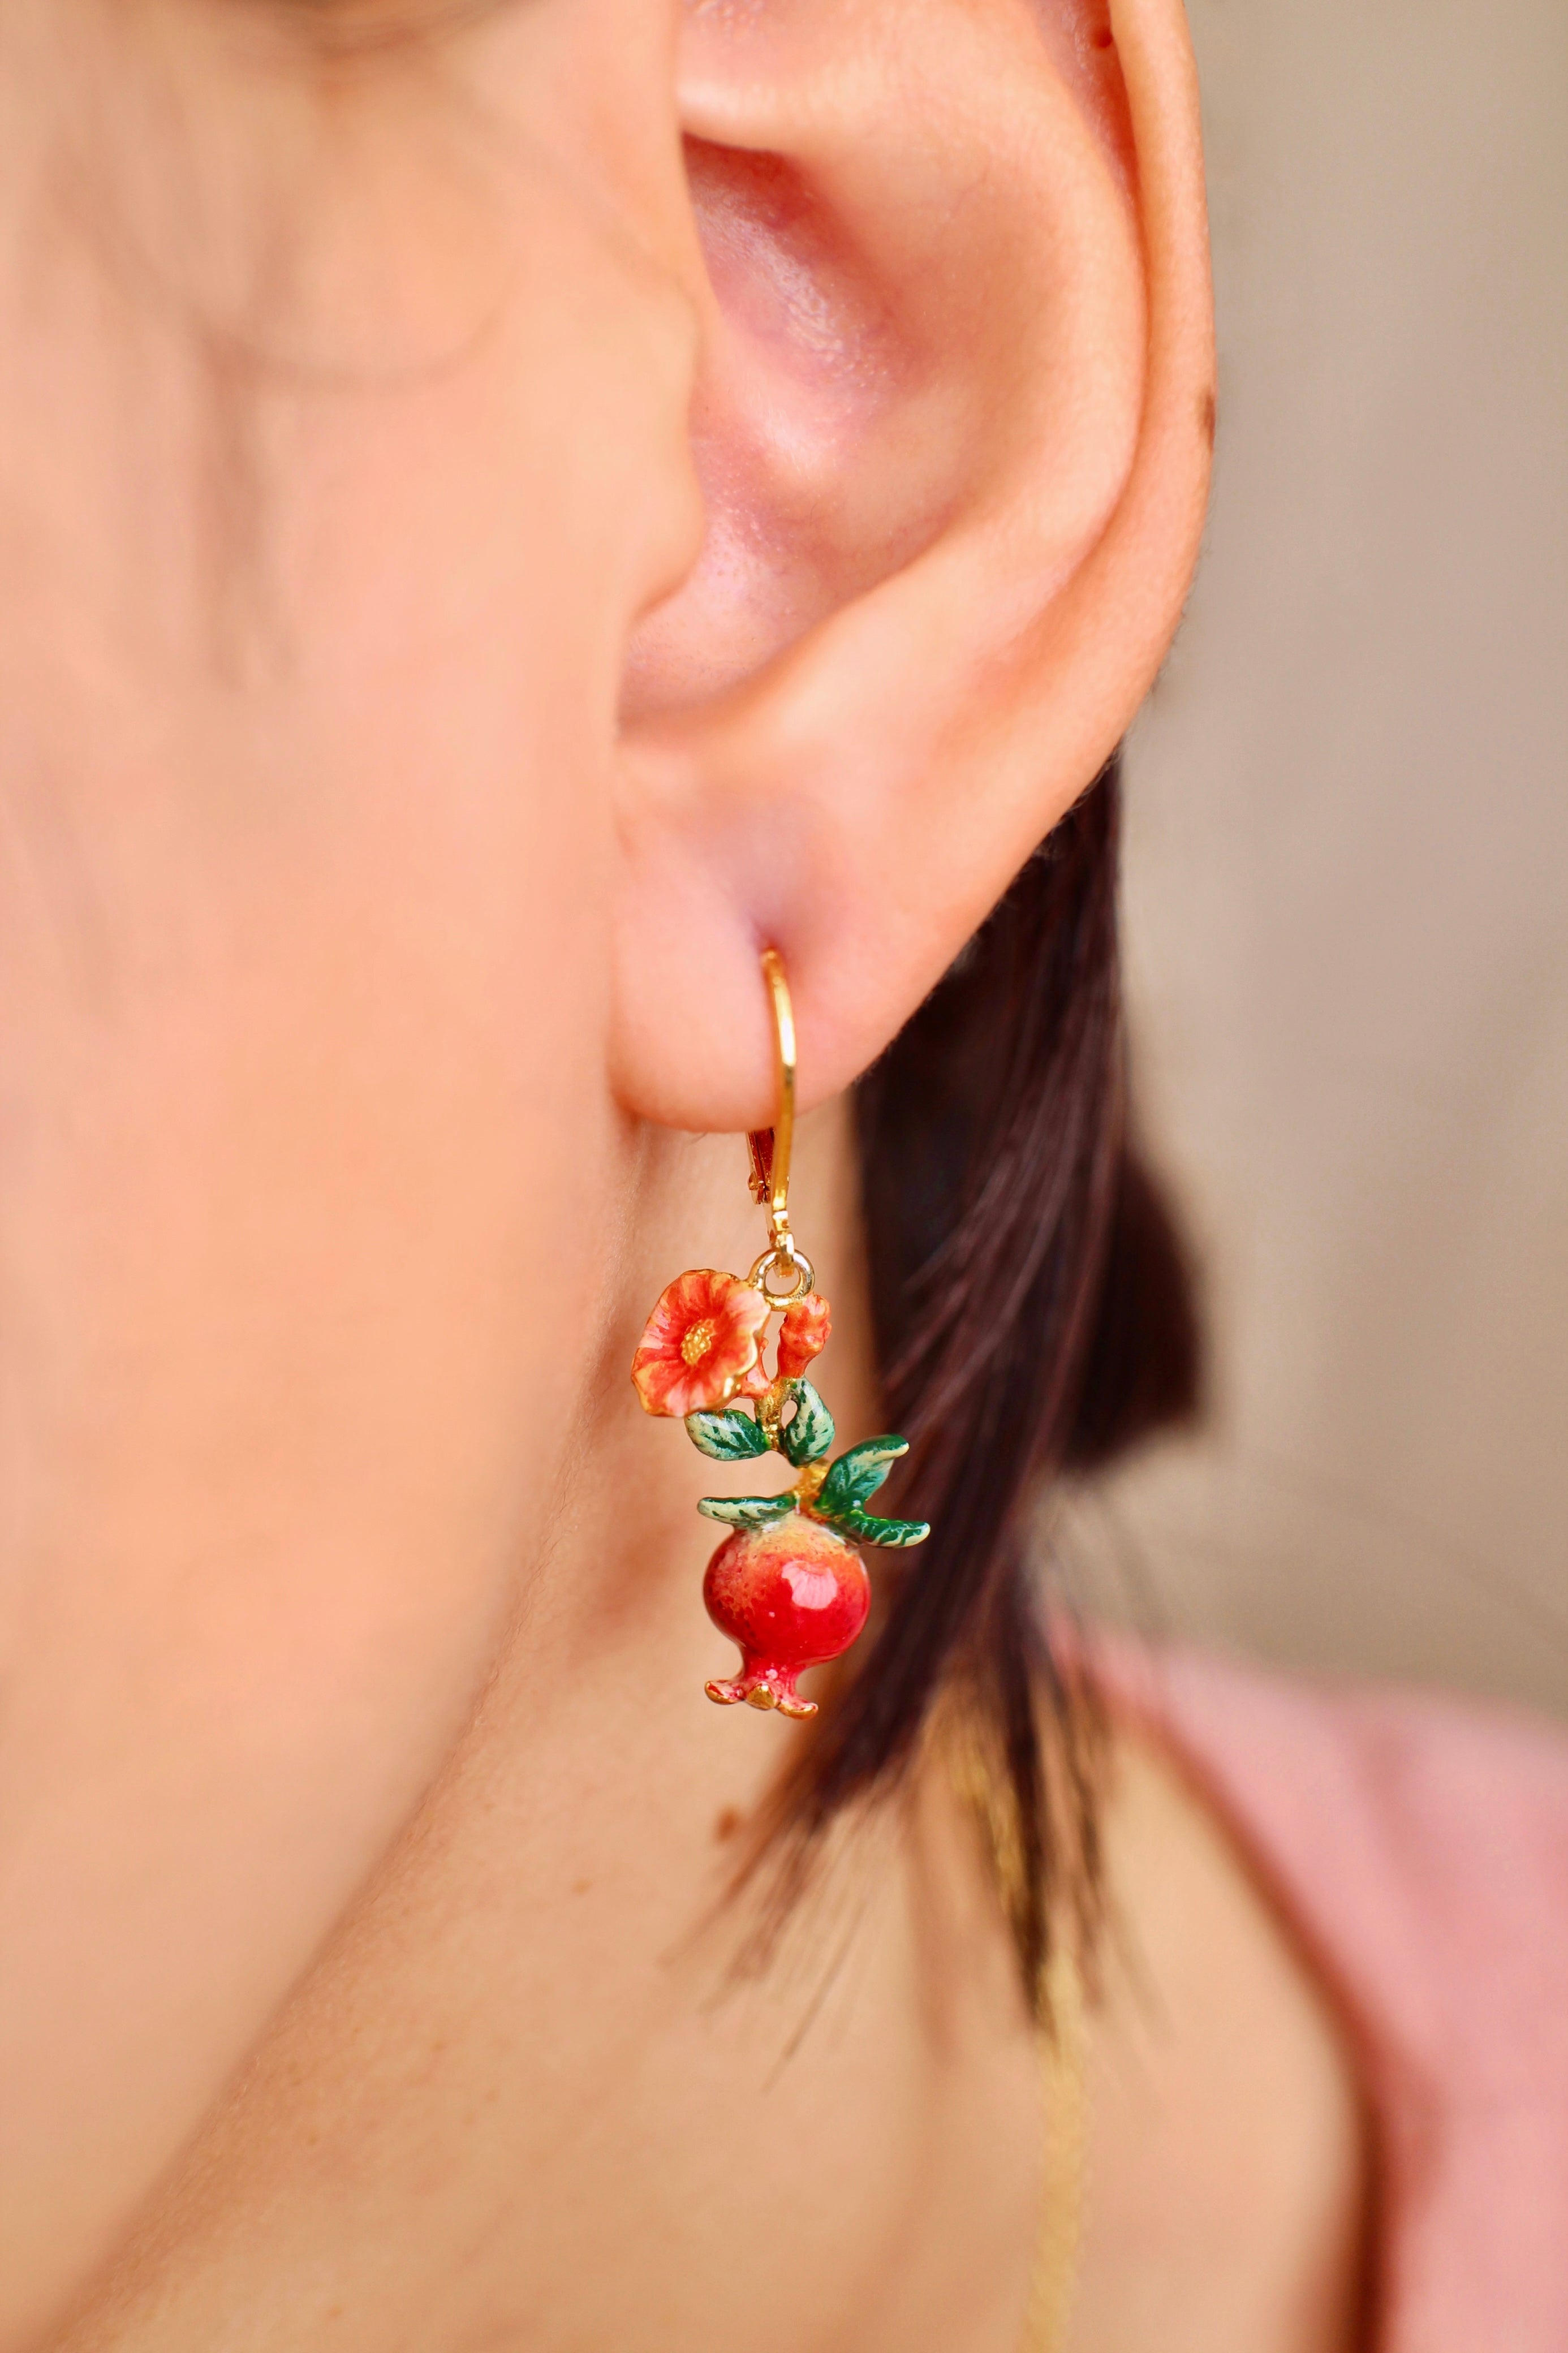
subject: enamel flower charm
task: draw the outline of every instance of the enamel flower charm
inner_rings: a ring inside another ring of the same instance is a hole
[[[707,1269],[682,1273],[659,1295],[633,1360],[632,1377],[646,1411],[682,1419],[694,1412],[725,1405],[734,1394],[753,1395],[767,1384],[760,1366],[760,1340],[772,1311],[758,1289],[733,1276]]]

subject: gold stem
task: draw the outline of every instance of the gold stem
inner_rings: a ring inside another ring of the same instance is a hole
[[[829,1465],[826,1462],[818,1461],[806,1464],[802,1470],[796,1482],[795,1492],[798,1509],[809,1513],[825,1482]]]

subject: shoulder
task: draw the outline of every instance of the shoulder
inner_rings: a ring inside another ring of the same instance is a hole
[[[1351,2339],[1358,2298],[1367,2171],[1364,2120],[1354,2065],[1333,2004],[1221,1822],[1156,1742],[1122,1730],[1115,1740],[1103,1828],[1107,1911],[1089,2034],[1089,2093],[1092,2126],[1083,2262],[1071,2346],[1079,2353],[1338,2353]]]
[[[1524,1714],[1426,1693],[1291,1681],[1188,1652],[1110,1652],[1104,1675],[1113,1707],[1161,1741],[1244,1857],[1344,2021],[1373,2108],[1380,2177],[1384,2338],[1391,2348],[1506,2340],[1530,2352],[1568,2342],[1568,2288],[1560,2262],[1561,2213],[1568,2210],[1568,2009],[1562,2000],[1562,1956],[1568,1947],[1568,1735]]]
[[[1239,1841],[1312,1947],[1375,2010],[1380,2030],[1414,2049],[1465,2021],[1475,2052],[1496,2060],[1509,2042],[1508,2023],[1560,2005],[1562,1942],[1568,1932],[1568,1732],[1520,1712],[1415,1691],[1293,1681],[1184,1651],[1109,1653],[1107,1683],[1112,1704],[1164,1743]],[[1481,2035],[1475,2011],[1482,1995],[1495,2010],[1496,2033]]]

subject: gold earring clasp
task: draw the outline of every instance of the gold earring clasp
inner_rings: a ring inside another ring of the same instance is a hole
[[[775,1114],[773,1127],[748,1134],[752,1192],[756,1202],[767,1208],[771,1248],[755,1262],[750,1279],[773,1304],[783,1306],[804,1296],[815,1287],[814,1271],[790,1232],[788,1198],[795,1120],[796,1048],[793,1004],[782,955],[773,946],[763,950],[761,964],[770,1008],[775,1048]],[[769,1279],[787,1271],[789,1288],[776,1291]]]

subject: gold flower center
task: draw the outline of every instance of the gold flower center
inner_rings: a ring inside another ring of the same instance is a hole
[[[716,1335],[716,1324],[712,1318],[704,1318],[691,1325],[683,1337],[680,1345],[680,1356],[688,1366],[695,1366],[711,1349]]]

